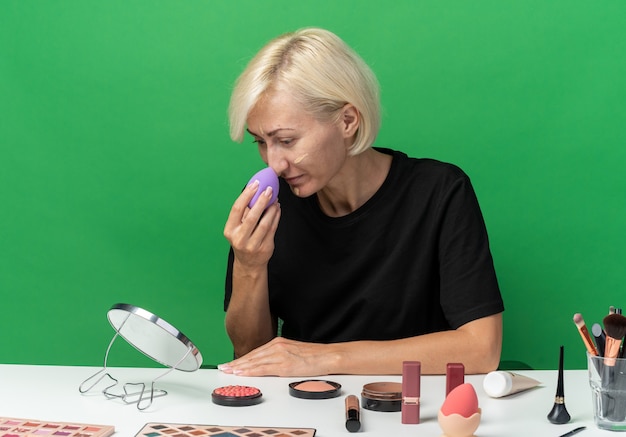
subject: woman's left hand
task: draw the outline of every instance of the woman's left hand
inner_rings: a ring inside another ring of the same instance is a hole
[[[331,373],[331,363],[336,360],[338,355],[331,351],[334,345],[301,342],[287,339],[282,337],[277,337],[266,344],[231,362],[219,365],[218,369],[224,372],[242,376],[309,376],[326,375]]]

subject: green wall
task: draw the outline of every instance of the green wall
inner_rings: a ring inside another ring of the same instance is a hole
[[[223,327],[222,297],[227,246],[221,232],[230,207],[248,177],[263,165],[252,143],[233,144],[228,137],[226,110],[231,84],[253,53],[277,34],[307,26],[323,26],[338,33],[370,63],[381,81],[384,110],[383,128],[376,145],[401,149],[414,156],[436,158],[457,163],[471,175],[485,214],[506,307],[503,359],[523,361],[536,368],[555,368],[559,345],[566,345],[566,367],[584,368],[584,349],[571,317],[581,311],[590,325],[604,316],[609,305],[626,306],[624,279],[626,255],[626,7],[622,0],[595,2],[571,0],[334,2],[167,0],[46,1],[4,0],[0,2],[0,284],[1,363],[100,365],[112,331],[105,314],[113,303],[126,302],[146,308],[176,326],[197,344],[209,364],[228,360],[232,352]],[[110,356],[111,365],[142,365],[148,361],[120,341]]]

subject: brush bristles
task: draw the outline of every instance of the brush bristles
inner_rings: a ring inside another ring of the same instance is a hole
[[[610,314],[603,319],[604,326],[606,337],[604,359],[605,365],[614,366],[617,358],[620,352],[620,347],[622,340],[626,333],[626,317],[619,314]]]
[[[580,313],[576,313],[575,315],[574,313],[573,320],[574,322],[579,328],[585,325],[584,319]]]
[[[620,314],[611,314],[603,318],[603,322],[606,335],[617,340],[621,340],[626,334],[626,317]]]

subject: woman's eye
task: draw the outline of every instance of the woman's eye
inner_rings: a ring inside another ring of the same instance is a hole
[[[276,145],[280,145],[286,147],[292,146],[295,140],[292,138],[278,139],[272,140],[272,143]],[[260,147],[267,147],[267,142],[264,140],[260,138],[254,138],[252,142]]]

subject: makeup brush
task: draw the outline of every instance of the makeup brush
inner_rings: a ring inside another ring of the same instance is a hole
[[[570,421],[571,417],[565,406],[564,395],[563,366],[564,350],[564,346],[560,346],[560,352],[557,387],[554,405],[547,417],[550,422],[554,424],[563,424]]]
[[[609,315],[612,314],[622,314],[622,309],[611,305],[609,308]]]
[[[620,314],[616,312],[605,317],[603,320],[606,336],[604,362],[604,368],[601,376],[603,388],[607,391],[602,405],[606,417],[613,421],[619,422],[624,421],[626,414],[626,402],[619,396],[613,396],[609,394],[612,390],[623,391],[626,387],[626,378],[624,378],[624,370],[622,361],[618,367],[617,359],[620,353],[620,348],[622,340],[626,333],[626,317]]]
[[[589,354],[596,356],[599,354],[590,335],[582,315],[579,313],[574,313],[573,320],[576,325]]]
[[[608,366],[614,366],[616,362],[616,358],[620,355],[620,348],[622,340],[626,334],[626,317],[620,314],[614,313],[604,317],[603,322],[606,335],[604,360],[604,364]]]
[[[605,353],[605,346],[606,336],[604,331],[602,327],[599,323],[593,323],[591,331],[595,339],[597,351],[599,356],[604,357]]]

